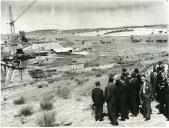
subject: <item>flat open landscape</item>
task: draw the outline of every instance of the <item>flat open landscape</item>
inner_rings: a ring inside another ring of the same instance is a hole
[[[111,126],[110,122],[106,116],[103,122],[96,122],[94,119],[94,114],[92,109],[91,90],[95,87],[94,83],[97,81],[101,81],[101,88],[104,89],[108,83],[108,76],[111,74],[120,74],[122,67],[126,67],[131,74],[134,68],[138,68],[141,71],[151,64],[160,60],[168,64],[168,34],[153,34],[133,35],[134,38],[139,38],[139,42],[133,42],[131,38],[132,35],[128,36],[127,35],[123,36],[114,35],[106,36],[102,35],[96,36],[97,35],[87,36],[82,34],[87,32],[80,33],[80,35],[75,32],[71,33],[62,31],[58,33],[58,31],[45,33],[42,31],[38,32],[31,32],[26,34],[26,38],[32,39],[36,38],[35,35],[42,34],[46,41],[47,39],[49,46],[51,41],[52,42],[59,44],[65,47],[71,47],[89,53],[85,55],[61,55],[54,53],[50,53],[50,56],[44,57],[48,59],[43,66],[37,66],[37,68],[49,70],[56,69],[52,77],[44,79],[34,79],[29,75],[28,71],[32,69],[34,66],[33,62],[38,59],[29,59],[26,63],[27,68],[23,71],[23,79],[21,82],[19,72],[17,72],[14,78],[14,82],[7,86],[2,86],[1,97],[1,118],[2,126],[14,126],[18,127],[31,126],[43,126],[43,114],[54,115],[55,119],[54,126]],[[163,115],[159,115],[155,107],[158,103],[152,102],[153,113],[150,121],[145,122],[140,113],[138,117],[130,117],[130,119],[124,122],[119,121],[119,126],[143,126],[150,127],[154,126],[165,127],[169,126],[169,124]],[[25,107],[29,107],[32,112],[29,116],[23,116],[20,111]],[[53,105],[45,110],[41,105],[45,102]],[[20,105],[15,102],[23,96],[24,103]],[[68,68],[72,65],[76,65],[78,69],[73,70]],[[2,80],[5,79],[5,74],[1,70]],[[157,42],[158,39],[167,40],[167,42]],[[86,66],[78,68],[81,64]],[[55,38],[62,38],[59,41]],[[7,87],[11,85],[11,89]],[[106,107],[104,111],[106,114]],[[149,42],[148,40],[154,40]]]
[[[94,82],[99,81],[101,84],[100,88],[104,90],[107,87],[109,78],[113,76],[115,85],[116,76],[120,76],[123,68],[127,70],[129,74],[133,73],[134,69],[138,68],[141,75],[145,73],[147,81],[150,81],[150,74],[153,69],[153,65],[161,61],[165,67],[165,78],[167,75],[167,82],[169,82],[169,42],[168,38],[169,34],[168,14],[169,16],[168,0],[124,0],[122,1],[112,0],[36,0],[2,0],[1,6],[1,53],[1,127],[55,127],[59,126],[66,127],[110,127],[113,125],[108,117],[106,104],[104,104],[103,111],[104,118],[103,121],[95,121],[95,114],[93,109],[92,90],[96,87]],[[161,106],[154,100],[151,104],[152,112],[150,121],[146,116],[146,122],[141,113],[136,117],[132,117],[130,111],[129,118],[122,122],[118,117],[119,127],[169,127],[169,122],[163,114],[158,114]],[[131,112],[133,106],[138,103],[139,98],[135,98],[134,104],[132,101],[133,97],[138,97],[138,93],[133,96],[125,87],[124,92],[130,95],[130,99],[126,99],[126,95],[124,96],[118,96],[118,104],[121,109],[121,103],[129,107],[125,102],[121,102],[121,98],[124,101],[133,103],[130,107]],[[117,112],[121,116],[123,110]],[[135,87],[132,91],[140,90]],[[124,89],[118,88],[119,93]],[[163,93],[154,98],[158,99]],[[165,99],[159,98],[159,102]],[[160,86],[165,83],[160,82]],[[155,90],[157,95],[159,90]],[[167,104],[162,107],[166,108]],[[143,87],[147,86],[149,88],[145,83]]]

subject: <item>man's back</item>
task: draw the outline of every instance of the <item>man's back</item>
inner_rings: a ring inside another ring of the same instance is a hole
[[[109,86],[109,95],[108,93],[109,97],[109,101],[114,104],[116,101],[118,97],[118,87],[116,85],[112,84]]]
[[[129,85],[130,91],[132,96],[133,93],[133,95],[137,95],[139,92],[140,87],[139,86],[139,82],[137,78],[134,78],[130,80]]]
[[[169,86],[167,86],[165,92],[165,94],[169,96]]]
[[[101,104],[105,101],[104,100],[103,90],[99,88],[94,88],[92,91],[92,99],[95,105],[96,104]]]
[[[124,97],[125,98],[126,98],[128,94],[129,89],[127,88],[129,88],[127,82],[126,81],[122,81],[121,85],[122,85],[119,89],[119,93],[120,99],[123,95]]]
[[[110,83],[105,89],[105,94],[104,92],[105,97],[105,101],[108,103],[110,99],[111,89],[110,90],[111,86]]]
[[[158,65],[157,70],[158,73],[160,73],[164,72],[165,68],[163,65]]]
[[[109,84],[105,89],[105,98],[106,102],[109,102],[111,98],[115,93],[114,90],[115,92],[115,85],[111,84]]]

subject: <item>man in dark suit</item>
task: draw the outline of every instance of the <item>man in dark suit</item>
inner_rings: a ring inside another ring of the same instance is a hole
[[[143,115],[145,119],[145,121],[146,121],[150,120],[151,106],[152,91],[152,87],[150,83],[147,81],[146,82],[146,78],[145,75],[142,75],[141,78],[142,81],[140,93],[141,100],[143,101],[143,107],[142,105],[143,109]]]
[[[165,68],[161,61],[159,61],[157,67],[157,73],[161,73],[165,71]]]
[[[122,67],[122,71],[121,75],[124,79],[126,79],[124,78],[129,76],[129,72],[128,74],[127,69],[123,68]]]
[[[104,90],[100,89],[100,82],[98,81],[95,83],[96,86],[97,87],[92,90],[92,99],[94,103],[95,111],[95,120],[98,121],[96,120],[102,121],[103,119],[103,110],[104,96],[103,91]]]
[[[153,71],[150,72],[150,83],[152,86],[153,96],[157,101],[157,96],[156,92],[158,91],[157,88],[157,76],[156,69],[156,65],[153,65]]]
[[[166,112],[164,112],[165,98],[165,92],[168,85],[167,80],[167,78],[165,78],[165,73],[161,73],[162,80],[161,81],[159,85],[159,102],[160,104],[159,109],[159,113],[165,114],[164,113]]]
[[[169,83],[167,83],[167,86],[165,92],[165,97],[166,111],[166,117],[168,122],[169,120]]]
[[[119,101],[119,110],[121,111],[119,111],[121,115],[121,119],[119,120],[124,121],[126,120],[124,119],[129,119],[128,114],[128,100],[129,102],[128,97],[129,96],[128,91],[129,91],[128,82],[127,78],[122,75],[119,83],[117,84],[121,84],[119,86],[119,99],[118,97]]]
[[[133,72],[132,71],[132,75],[134,75],[138,80],[139,84],[141,84],[141,78],[140,73],[138,68],[135,68]]]
[[[137,116],[139,112],[139,106],[140,102],[139,98],[140,100],[139,96],[140,84],[140,82],[135,74],[131,74],[131,78],[132,77],[129,82],[129,94],[130,94],[129,98],[130,104],[130,108],[132,115],[130,116]]]
[[[105,97],[105,101],[107,104],[107,109],[109,118],[111,119],[111,117],[110,108],[108,107],[111,97],[111,92],[112,94],[111,90],[111,86],[113,86],[113,81],[114,81],[112,76],[110,76],[108,80],[108,84],[105,89],[104,95]]]
[[[112,125],[116,125],[117,126],[118,124],[117,117],[118,119],[117,114],[117,102],[118,94],[118,90],[117,85],[116,87],[113,83],[113,78],[111,77],[110,76],[108,85],[105,89],[105,100],[107,104],[108,110],[108,115],[112,124]]]
[[[157,65],[157,71],[156,69],[157,75],[156,86],[157,100],[160,104],[160,88],[162,81],[163,77],[162,79],[162,73],[164,72],[165,68],[162,64],[162,63],[160,60]],[[160,113],[161,113],[161,112],[160,111]]]

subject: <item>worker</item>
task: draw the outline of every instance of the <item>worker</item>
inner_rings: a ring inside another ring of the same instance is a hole
[[[103,91],[100,87],[100,83],[98,80],[95,84],[96,86],[92,91],[92,99],[94,103],[93,106],[94,104],[95,110],[95,120],[98,121],[96,120],[102,121],[103,119],[103,110],[104,96]]]

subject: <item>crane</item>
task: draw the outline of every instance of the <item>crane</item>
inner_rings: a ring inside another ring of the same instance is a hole
[[[10,26],[11,35],[12,49],[12,64],[11,66],[7,65],[4,66],[8,67],[8,71],[6,76],[6,80],[5,84],[7,84],[11,82],[12,80],[13,82],[13,78],[16,70],[19,70],[21,73],[21,81],[22,79],[22,71],[24,68],[25,67],[20,67],[21,63],[21,61],[24,59],[25,60],[29,58],[30,57],[28,57],[23,54],[19,55],[16,54],[16,57],[15,54],[14,54],[17,48],[17,46],[15,34],[15,22],[20,18],[34,5],[37,0],[35,0],[29,4],[22,12],[14,21],[13,17],[12,10],[11,6],[9,6],[9,23],[8,23]]]
[[[27,7],[28,8],[25,8],[19,16],[14,20],[13,17],[11,6],[9,6],[9,23],[8,23],[10,26],[11,36],[12,48],[13,52],[12,50],[13,54],[16,50],[17,44],[15,42],[16,38],[15,37],[15,23],[18,19],[19,21],[19,17],[20,18],[34,5],[37,0],[34,0],[34,1],[30,3]]]

